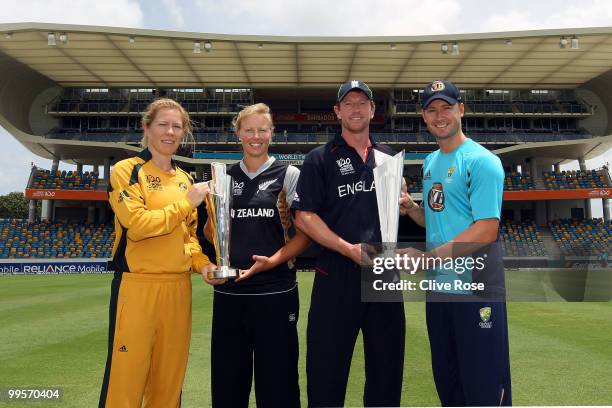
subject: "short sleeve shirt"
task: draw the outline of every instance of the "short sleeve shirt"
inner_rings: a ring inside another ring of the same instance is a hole
[[[476,220],[493,218],[500,219],[503,194],[504,171],[499,158],[481,145],[468,138],[452,152],[444,153],[438,150],[428,155],[423,163],[423,198],[425,213],[427,246],[431,248],[436,247],[450,241],[473,224]],[[457,274],[451,271],[437,269],[431,272],[437,281],[447,281],[457,279]],[[458,277],[465,281],[472,281],[471,270]]]
[[[365,163],[355,149],[348,145],[341,135],[337,135],[334,139],[325,145],[316,148],[307,154],[299,178],[293,203],[291,209],[317,213],[331,230],[349,243],[367,243],[380,242],[381,238],[373,171],[377,163],[394,154],[392,150],[372,140]],[[349,259],[333,251],[322,248],[322,252],[317,259],[317,267],[323,269],[351,263]]]

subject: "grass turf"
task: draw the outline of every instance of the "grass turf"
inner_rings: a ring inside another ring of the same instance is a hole
[[[108,322],[108,305],[111,275],[47,275],[43,276],[0,276],[0,387],[63,387],[65,392],[63,402],[56,404],[43,404],[47,407],[96,407],[105,363]],[[514,405],[612,405],[612,302],[600,303],[526,303],[517,302],[508,304]],[[439,404],[432,378],[423,303],[405,302],[407,322],[406,352],[402,406],[427,406]],[[183,407],[210,406],[209,354],[212,290],[194,275],[193,306],[193,333],[189,364],[183,392]],[[303,406],[306,406],[305,361],[305,330],[313,275],[309,273],[298,273],[301,305],[299,325],[300,341],[300,382]],[[361,406],[364,379],[362,344],[359,338],[355,349],[346,399],[347,406]],[[7,407],[40,406],[35,403],[2,404]]]

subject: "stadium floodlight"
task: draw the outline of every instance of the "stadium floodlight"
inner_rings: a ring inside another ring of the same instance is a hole
[[[507,46],[511,46],[513,44],[512,39],[506,39],[505,43]]]
[[[51,32],[49,32],[47,38],[47,44],[50,46],[55,46],[56,44],[55,33]]]
[[[66,45],[68,42],[68,35],[65,33],[61,33],[59,36],[59,41],[64,45]]]
[[[206,52],[210,52],[212,50],[213,46],[211,42],[207,40],[207,41],[204,42],[204,48]]]
[[[257,46],[258,49],[262,49],[264,47],[263,43],[258,43]]]
[[[448,44],[446,43],[442,43],[441,46],[441,51],[443,54],[447,54],[448,52]]]
[[[559,41],[559,48],[564,49],[565,49],[568,43],[568,41],[566,37],[561,37]]]
[[[391,50],[395,50],[397,47],[395,43],[391,43],[389,46]]]
[[[577,37],[576,36],[572,36],[571,41],[571,49],[579,49],[579,42]]]
[[[452,45],[452,55],[459,55],[459,44],[456,42],[455,41]]]
[[[199,41],[194,41],[193,46],[193,53],[196,54],[200,54],[201,52],[201,42]]]
[[[134,43],[135,41],[135,37],[133,36],[129,36],[128,40],[130,44],[131,43]]]

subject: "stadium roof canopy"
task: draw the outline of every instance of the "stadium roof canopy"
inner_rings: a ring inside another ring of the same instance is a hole
[[[0,24],[0,52],[65,87],[234,87],[238,88],[291,87],[335,87],[346,79],[359,78],[378,88],[419,87],[435,78],[447,78],[466,88],[508,89],[513,88],[542,89],[576,88],[610,70],[612,66],[612,27],[563,29],[493,33],[400,37],[295,37],[230,35],[73,25],[33,23]],[[458,55],[453,54],[453,44],[458,46]],[[56,45],[48,45],[50,34]],[[194,53],[198,41],[201,53]],[[441,52],[445,44],[447,53]]]

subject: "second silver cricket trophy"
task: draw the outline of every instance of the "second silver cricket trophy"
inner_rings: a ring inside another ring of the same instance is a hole
[[[403,151],[391,157],[387,156],[381,157],[381,161],[374,169],[374,178],[375,184],[382,243],[383,243],[383,250],[394,250],[397,242],[399,219],[399,201],[402,184],[404,152]]]

